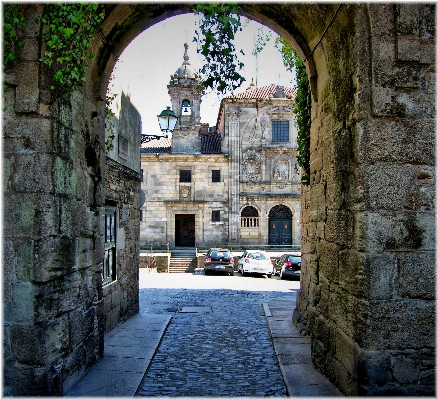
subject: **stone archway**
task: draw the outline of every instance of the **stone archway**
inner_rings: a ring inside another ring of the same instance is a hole
[[[339,7],[334,4],[244,4],[243,13],[277,31],[305,57],[312,86],[311,185],[303,189],[302,212],[303,272],[296,310],[311,336],[313,364],[346,395],[430,395],[434,393],[435,300],[435,152],[435,8],[434,4],[343,4]],[[26,4],[25,50],[16,67],[3,76],[12,89],[4,94],[4,337],[5,394],[17,395],[62,395],[70,384],[96,362],[103,352],[102,302],[100,268],[104,256],[102,234],[104,163],[104,96],[113,65],[112,52],[121,52],[138,33],[160,20],[191,10],[191,4],[136,4],[109,4],[103,30],[107,45],[96,39],[93,50],[97,55],[88,72],[88,84],[82,94],[76,92],[69,102],[49,106],[49,79],[38,60],[41,47],[37,40],[43,4]]]

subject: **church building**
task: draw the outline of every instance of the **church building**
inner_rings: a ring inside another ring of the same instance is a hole
[[[297,163],[297,130],[293,111],[295,90],[273,84],[258,89],[253,83],[246,91],[235,93],[222,99],[216,126],[201,123],[200,106],[203,94],[199,88],[200,78],[190,65],[185,44],[184,62],[171,77],[168,88],[173,111],[179,118],[171,138],[148,139],[143,141],[141,148],[142,189],[146,199],[141,209],[140,240],[142,246],[166,247],[195,247],[255,245],[285,246],[300,245],[301,176]]]

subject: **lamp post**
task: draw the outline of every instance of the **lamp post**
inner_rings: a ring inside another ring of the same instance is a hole
[[[168,133],[173,131],[177,122],[178,118],[175,113],[171,110],[169,106],[164,110],[162,111],[160,115],[157,115],[161,131],[164,133],[166,138]]]

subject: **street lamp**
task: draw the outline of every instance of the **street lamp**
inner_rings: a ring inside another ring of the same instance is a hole
[[[166,138],[168,132],[172,132],[174,129],[178,118],[175,113],[171,110],[169,106],[168,105],[167,109],[163,110],[160,115],[157,115],[160,126],[161,132],[165,133]]]

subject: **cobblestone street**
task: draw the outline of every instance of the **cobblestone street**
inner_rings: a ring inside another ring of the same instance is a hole
[[[172,313],[172,318],[156,353],[135,396],[286,396],[286,389],[275,356],[263,308],[263,303],[294,297],[300,282],[255,277],[227,276],[211,276],[184,274],[148,274],[140,271],[140,312],[151,313]]]

